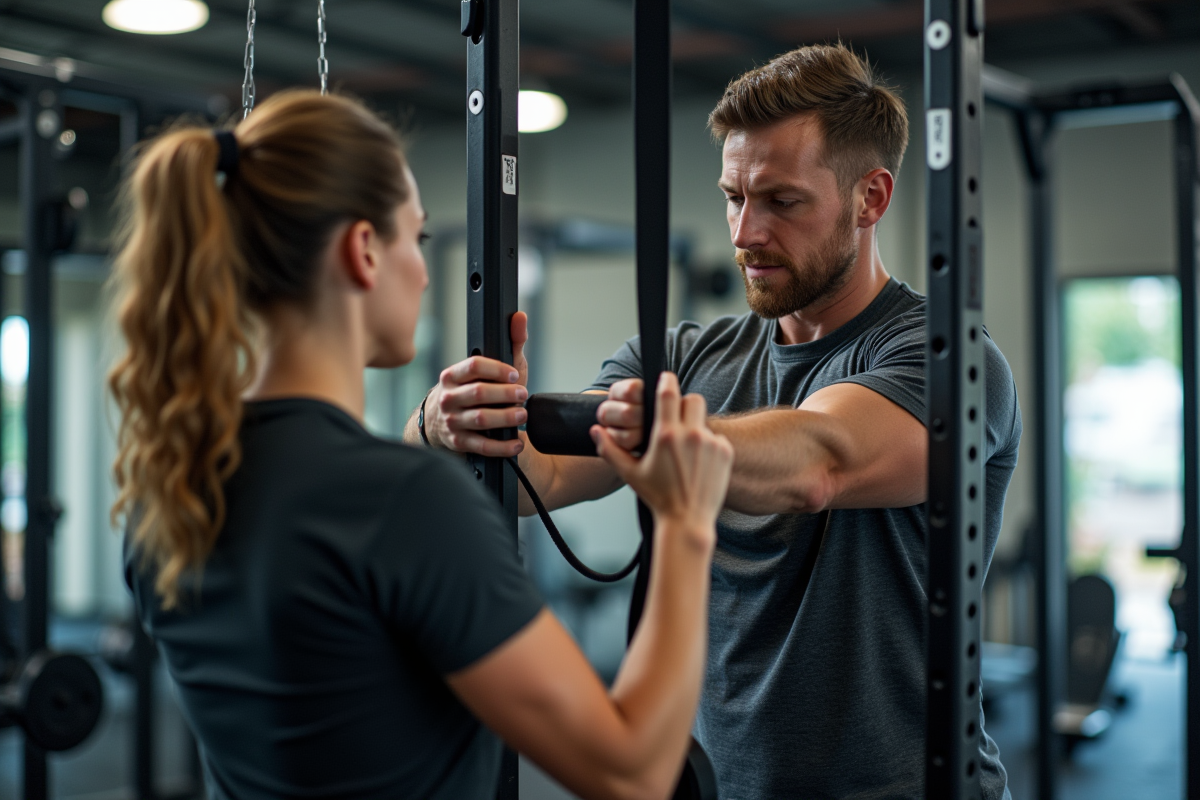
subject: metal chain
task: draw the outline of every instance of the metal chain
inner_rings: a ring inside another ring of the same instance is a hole
[[[319,48],[318,69],[320,81],[320,90],[322,95],[327,94],[329,65],[325,54],[326,36],[326,17],[324,0],[318,0],[318,36]]]
[[[242,91],[243,119],[245,119],[253,108],[255,103],[255,85],[253,73],[254,63],[255,33],[256,17],[255,0],[249,0],[249,6],[247,16],[247,39],[244,57],[244,66],[245,70]]]

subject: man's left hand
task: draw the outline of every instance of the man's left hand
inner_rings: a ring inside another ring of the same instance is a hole
[[[620,381],[610,387],[607,400],[602,403],[597,410],[597,422],[604,427],[614,442],[624,449],[631,451],[641,446],[643,439],[643,380],[634,378]]]

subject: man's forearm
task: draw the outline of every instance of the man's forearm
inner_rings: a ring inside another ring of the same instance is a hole
[[[729,438],[735,449],[733,472],[726,500],[726,507],[746,514],[759,515],[778,513],[815,513],[828,507],[835,497],[834,474],[836,468],[837,432],[823,414],[788,408],[764,410],[732,417],[710,417],[709,424],[713,430]]]

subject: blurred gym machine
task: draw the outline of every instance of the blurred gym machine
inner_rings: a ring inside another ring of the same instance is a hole
[[[1061,338],[1058,281],[1053,258],[1053,165],[1051,151],[1056,129],[1068,121],[1073,128],[1159,120],[1173,123],[1177,264],[1181,300],[1183,407],[1183,529],[1178,547],[1148,549],[1148,556],[1175,558],[1182,572],[1171,599],[1186,659],[1185,769],[1184,796],[1190,800],[1200,800],[1200,601],[1200,593],[1186,583],[1186,574],[1200,575],[1200,359],[1197,308],[1197,206],[1199,182],[1197,147],[1200,106],[1187,84],[1177,75],[1149,82],[1108,82],[1047,91],[1020,77],[985,67],[983,77],[985,100],[1014,114],[1029,182],[1035,395],[1034,402],[1036,517],[1033,533],[1037,576],[1037,728],[1038,798],[1050,800],[1057,798],[1056,770],[1061,756],[1068,701],[1069,642],[1065,528]],[[1107,660],[1116,649],[1112,637],[1098,652]]]
[[[44,800],[51,795],[47,753],[73,748],[88,738],[98,722],[103,705],[102,683],[90,660],[78,654],[57,653],[50,645],[51,543],[62,510],[52,491],[53,272],[55,255],[72,247],[80,202],[70,203],[57,184],[57,157],[74,143],[74,133],[63,127],[65,108],[80,109],[118,116],[122,154],[137,141],[142,119],[182,113],[209,114],[206,101],[167,93],[135,90],[107,79],[96,69],[69,59],[48,59],[4,49],[0,54],[0,99],[17,112],[0,120],[0,146],[16,145],[19,149],[19,193],[22,223],[20,247],[25,255],[23,311],[29,325],[29,368],[26,392],[26,524],[23,547],[24,596],[11,606],[5,586],[0,586],[0,726],[19,726],[24,734],[22,791],[25,800]],[[4,298],[0,282],[0,307]]]

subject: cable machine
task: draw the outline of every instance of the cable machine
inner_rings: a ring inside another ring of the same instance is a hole
[[[517,309],[517,258],[518,148],[516,103],[519,80],[518,0],[461,0],[461,32],[467,39],[468,222],[467,227],[467,266],[468,352],[512,364],[510,322]],[[670,241],[669,233],[671,68],[670,3],[639,0],[634,3],[634,102],[638,291],[645,388],[645,429],[648,434],[654,413],[655,387],[664,362]],[[602,397],[571,395],[544,395],[530,399],[530,435],[542,452],[594,456],[594,447],[585,433]],[[642,544],[638,553],[625,569],[608,576],[588,569],[568,549],[537,499],[535,503],[557,546],[577,570],[595,580],[616,581],[639,566],[631,604],[628,631],[631,639],[642,614],[652,550],[653,524],[647,509],[639,504]],[[516,546],[517,522],[517,480],[524,483],[532,498],[537,497],[512,458],[510,475],[502,458],[471,457],[473,472],[501,502]],[[693,741],[674,797],[716,799],[715,775],[704,751]],[[506,800],[518,798],[517,756],[506,750],[497,797]],[[515,438],[515,430],[501,430],[491,435],[504,439]],[[550,428],[548,437],[538,437],[539,422]]]

